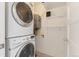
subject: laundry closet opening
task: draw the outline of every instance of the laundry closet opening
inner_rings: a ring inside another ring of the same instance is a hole
[[[66,3],[64,2],[46,2],[42,3],[41,4],[39,3],[35,3],[35,8],[34,6],[35,14],[35,19],[34,17],[35,21],[35,26],[34,24],[35,28],[35,32],[34,30],[36,37],[36,53],[38,57],[58,57],[62,56],[63,57],[67,56],[67,43],[66,45],[67,41],[66,43],[67,33],[67,27],[66,23],[67,19],[66,20],[67,16],[67,10]]]

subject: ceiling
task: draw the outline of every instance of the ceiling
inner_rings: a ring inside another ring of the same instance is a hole
[[[49,10],[53,8],[60,7],[66,5],[66,2],[46,2],[42,3],[44,4],[46,9]]]

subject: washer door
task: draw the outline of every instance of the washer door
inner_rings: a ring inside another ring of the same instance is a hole
[[[12,12],[13,16],[17,23],[23,26],[29,26],[31,23],[33,19],[32,9],[32,5],[30,3],[20,2],[15,2],[12,7]]]
[[[21,48],[18,52],[17,57],[34,57],[34,45],[31,43],[28,44],[22,47]]]

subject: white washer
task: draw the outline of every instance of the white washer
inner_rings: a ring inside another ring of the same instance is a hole
[[[26,36],[22,37],[10,39],[7,39],[8,46],[7,47],[6,52],[6,56],[9,57],[34,57],[35,55],[35,37],[36,36],[32,35],[30,36],[24,37]]]
[[[8,2],[10,3],[6,3],[5,9],[6,11],[6,15],[5,20],[6,18],[5,22],[6,20],[6,38],[17,37],[27,35],[33,34],[33,6],[32,5],[34,4],[30,3],[26,2],[28,3],[25,2]]]

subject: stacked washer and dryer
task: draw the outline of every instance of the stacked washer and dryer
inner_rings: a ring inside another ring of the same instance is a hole
[[[6,9],[5,17],[6,15],[5,19],[6,17],[6,34],[5,32],[6,36],[6,41],[5,39],[6,44],[5,42],[6,46],[4,47],[6,47],[5,54],[6,57],[34,57],[35,55],[35,36],[33,34],[33,23],[34,25],[33,21],[34,23],[33,18],[34,20],[33,16],[34,18],[33,13],[33,4],[29,2],[30,3],[22,2],[9,2],[4,6],[6,6],[5,11]]]

